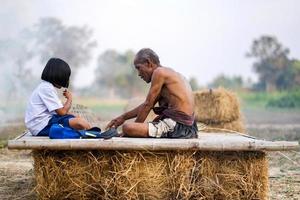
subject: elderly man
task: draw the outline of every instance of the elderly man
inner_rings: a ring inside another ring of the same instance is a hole
[[[138,71],[138,75],[146,82],[151,84],[147,97],[143,103],[132,110],[127,112],[112,120],[107,126],[107,128],[116,127],[124,124],[122,128],[124,136],[135,137],[180,138],[193,138],[197,137],[197,127],[194,116],[194,102],[191,88],[187,80],[180,74],[169,68],[161,66],[160,63],[159,58],[155,52],[148,48],[144,48],[137,53],[134,60],[134,66]],[[154,113],[158,115],[153,122],[143,123],[152,108]],[[136,118],[135,122],[128,122],[124,123],[126,120]],[[158,101],[159,107],[153,107]]]

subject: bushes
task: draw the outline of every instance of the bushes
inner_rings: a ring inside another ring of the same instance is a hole
[[[239,95],[241,98],[244,106],[248,108],[300,108],[300,88],[288,91],[286,91],[269,93],[263,92],[252,92],[240,93]]]
[[[293,91],[284,93],[281,97],[272,99],[271,100],[267,102],[266,106],[269,107],[287,108],[300,108],[300,90],[297,90]]]

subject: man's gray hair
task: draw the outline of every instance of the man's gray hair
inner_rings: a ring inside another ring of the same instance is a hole
[[[158,56],[152,49],[148,48],[144,48],[140,50],[139,50],[135,57],[135,62],[138,63],[144,63],[148,61],[149,60],[153,62],[155,64],[160,65],[160,61]]]

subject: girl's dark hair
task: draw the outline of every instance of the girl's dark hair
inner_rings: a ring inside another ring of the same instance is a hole
[[[55,84],[59,86],[67,88],[69,85],[69,79],[71,74],[71,70],[69,66],[66,62],[61,59],[57,58],[51,58],[47,63],[42,73],[41,79],[45,81],[47,81],[53,84]]]

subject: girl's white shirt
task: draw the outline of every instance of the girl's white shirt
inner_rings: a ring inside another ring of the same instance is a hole
[[[50,83],[46,81],[42,81],[33,92],[30,97],[27,107],[25,115],[25,124],[27,128],[28,128],[32,135],[37,135],[42,129],[46,127],[49,121],[54,114],[56,114],[55,110],[56,110],[63,107],[63,105],[54,86]]]

